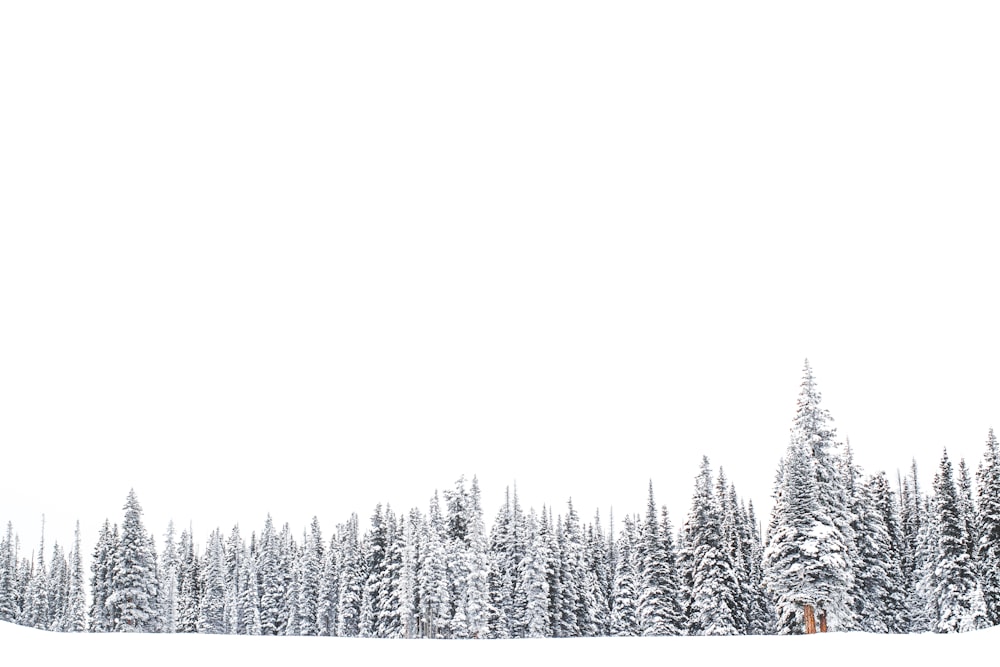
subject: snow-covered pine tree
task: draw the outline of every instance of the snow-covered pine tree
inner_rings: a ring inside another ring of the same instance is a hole
[[[676,635],[681,633],[683,628],[676,625],[680,621],[677,612],[679,606],[677,598],[678,591],[671,579],[670,555],[666,548],[665,537],[662,535],[654,499],[652,481],[649,482],[646,517],[639,532],[639,539],[637,547],[639,568],[639,591],[637,603],[637,614],[640,634],[644,636]]]
[[[448,581],[448,571],[446,547],[447,536],[445,523],[441,510],[438,494],[436,490],[430,502],[428,520],[422,524],[421,548],[419,555],[417,579],[420,626],[419,635],[423,637],[442,637],[446,636],[451,618],[451,587]]]
[[[612,581],[612,567],[610,562],[608,541],[601,524],[600,514],[596,512],[593,525],[588,525],[586,532],[586,547],[585,552],[586,560],[584,570],[586,578],[585,594],[589,616],[588,624],[592,626],[593,636],[609,636],[610,601]]]
[[[324,555],[319,586],[319,596],[317,606],[318,635],[323,636],[336,636],[337,616],[337,611],[339,603],[339,581],[340,561],[339,544],[335,533],[331,538]]]
[[[513,491],[508,487],[506,491],[505,503],[500,509],[494,523],[491,535],[491,551],[495,559],[495,576],[496,584],[493,589],[493,605],[501,622],[493,629],[498,636],[515,637],[523,637],[526,633],[526,621],[524,617],[526,606],[526,599],[520,576],[520,562],[527,550],[525,516],[520,506],[516,485]]]
[[[964,458],[960,458],[958,466],[958,475],[956,481],[956,487],[960,521],[966,544],[966,550],[978,578],[978,561],[977,547],[979,540],[979,529],[975,504],[972,480]]]
[[[405,518],[401,517],[402,524],[401,545],[401,567],[399,581],[399,614],[402,636],[406,638],[415,638],[419,636],[419,628],[420,618],[419,614],[418,579],[417,581],[421,537],[423,532],[423,519],[418,509],[412,508]]]
[[[17,612],[15,622],[21,625],[25,625],[29,598],[29,588],[32,576],[33,568],[32,560],[27,557],[21,557],[16,566],[15,571],[15,585],[14,598]],[[19,543],[15,548],[15,552],[19,553]]]
[[[242,559],[240,567],[239,612],[239,626],[237,630],[237,634],[257,636],[262,634],[260,602],[260,584],[258,578],[257,567],[258,557],[255,533],[252,533],[250,547],[246,557]]]
[[[977,617],[981,607],[982,592],[978,585],[973,565],[967,551],[967,539],[963,530],[961,511],[954,480],[952,465],[945,450],[939,470],[934,479],[935,505],[938,536],[935,597],[938,616],[935,631],[944,633],[974,630],[985,626],[985,618]]]
[[[902,568],[904,545],[898,514],[889,481],[883,471],[869,477],[862,490],[866,500],[864,518],[861,529],[857,536],[859,560],[855,576],[870,586],[868,600],[875,599],[875,617],[882,619],[877,625],[865,621],[862,613],[859,629],[875,632],[904,633],[908,627],[907,598],[906,580]]]
[[[63,629],[68,632],[85,632],[88,625],[84,576],[81,548],[79,520],[77,520],[74,537],[74,545],[69,557],[68,586],[68,596]]]
[[[170,519],[165,536],[164,550],[161,557],[162,565],[160,604],[160,615],[163,633],[177,633],[178,615],[178,572],[180,560],[178,553],[178,548],[175,538],[175,530],[174,523]]]
[[[363,589],[367,574],[358,534],[359,521],[356,514],[352,514],[351,519],[345,524],[338,528],[340,559],[337,618],[337,636],[346,637],[360,636]]]
[[[198,632],[204,634],[222,634],[226,633],[225,602],[226,593],[225,585],[224,545],[220,530],[216,528],[210,534],[201,569],[202,582],[200,586],[201,594],[198,609]]]
[[[584,626],[587,622],[584,594],[584,548],[579,518],[570,498],[568,506],[566,519],[558,533],[559,553],[560,557],[559,594],[560,616],[557,636],[564,637],[588,636],[588,629]]]
[[[285,523],[279,536],[281,547],[279,562],[281,575],[284,582],[283,594],[280,604],[279,623],[278,634],[286,636],[295,636],[298,632],[297,622],[298,618],[297,608],[299,584],[301,574],[300,570],[302,557],[301,548],[297,545],[291,532],[289,524]]]
[[[735,634],[748,634],[751,599],[749,580],[749,573],[743,527],[746,518],[741,515],[741,508],[734,484],[728,481],[721,466],[715,484],[716,505],[720,516],[720,547],[729,558],[735,579],[735,587],[732,593],[733,597],[732,612],[735,630]]]
[[[401,525],[391,508],[387,503],[385,518],[385,556],[381,560],[375,584],[374,610],[375,614],[375,637],[392,638],[402,637],[402,627],[400,615],[400,575],[402,567],[402,552]]]
[[[639,590],[641,586],[638,541],[634,520],[626,516],[623,522],[623,527],[617,543],[617,557],[612,592],[610,623],[610,632],[612,636],[636,636],[640,635],[637,611]]]
[[[55,541],[49,573],[48,592],[49,597],[48,604],[50,612],[49,629],[61,632],[66,631],[66,615],[69,596],[69,565],[65,554],[59,543]]]
[[[466,489],[464,476],[460,476],[453,490],[444,492],[447,511],[447,533],[446,550],[447,576],[450,583],[451,615],[449,622],[449,638],[467,638],[469,634],[468,620],[465,607],[469,573],[467,569],[469,562],[467,553],[469,548],[469,506],[471,499]]]
[[[989,428],[984,457],[977,471],[977,500],[979,540],[977,547],[977,559],[979,563],[985,607],[988,622],[992,625],[1000,625],[1000,446],[992,428]]]
[[[760,530],[754,509],[753,502],[749,501],[743,526],[744,536],[744,542],[747,546],[748,579],[751,593],[747,633],[753,635],[761,635],[770,633],[775,625],[774,610],[764,584],[763,559],[763,545]]]
[[[936,630],[938,620],[940,615],[936,595],[939,580],[937,567],[938,561],[939,531],[937,521],[936,498],[932,496],[922,496],[922,506],[918,512],[920,528],[918,533],[914,561],[913,589],[907,604],[910,614],[910,622],[908,632],[931,632]]]
[[[394,569],[402,560],[395,560],[399,553],[393,554],[391,550],[395,529],[395,519],[389,507],[383,512],[382,505],[378,504],[371,519],[372,529],[363,537],[361,552],[366,574],[362,591],[361,604],[360,637],[388,637],[393,629],[393,614],[398,611],[398,599],[393,601],[393,583]]]
[[[540,532],[536,515],[533,510],[528,515],[527,528],[530,541],[528,550],[521,561],[520,576],[522,580],[522,586],[526,593],[527,603],[525,614],[527,622],[527,636],[537,638],[551,636],[553,622],[549,615],[549,593],[546,569],[549,556],[546,542]]]
[[[17,619],[19,609],[15,603],[16,581],[17,555],[15,551],[15,541],[12,523],[8,521],[5,535],[0,542],[0,621],[13,622]]]
[[[285,592],[285,583],[281,557],[282,547],[279,537],[274,528],[272,517],[268,513],[260,539],[257,567],[260,590],[261,635],[279,635],[282,628],[281,614],[282,602]]]
[[[301,562],[297,609],[298,621],[298,634],[312,636],[320,633],[319,612],[320,586],[325,557],[324,548],[318,518],[314,516],[311,523],[309,535],[304,538],[304,548]]]
[[[190,529],[182,531],[179,547],[178,587],[176,633],[197,633],[200,601],[202,593],[201,588],[202,578],[200,573],[201,565],[200,555],[196,553],[193,540],[193,531]]]
[[[562,582],[562,551],[561,536],[563,532],[561,515],[557,522],[553,517],[551,508],[543,504],[541,514],[537,519],[537,530],[538,536],[544,546],[546,579],[548,586],[548,615],[551,625],[547,637],[559,637],[562,630],[563,605]],[[514,612],[519,624],[523,622],[523,636],[527,636],[527,589],[520,585],[514,601]],[[529,539],[528,546],[533,538],[526,523],[523,527],[525,541]],[[523,568],[527,550],[520,564]]]
[[[802,617],[801,605],[812,604],[820,618],[824,615],[831,632],[852,629],[852,617],[850,593],[853,585],[853,531],[850,525],[850,510],[837,450],[839,445],[829,412],[821,406],[821,397],[807,359],[805,363],[796,412],[791,431],[791,444],[785,460],[784,477],[796,477],[790,488],[799,497],[788,503],[776,502],[774,511],[783,515],[772,518],[771,527],[781,537],[775,542],[769,538],[768,583],[776,599],[782,632],[796,632],[790,623]],[[787,512],[793,507],[804,514],[796,516]],[[795,472],[788,469],[791,461],[797,463]],[[795,569],[782,571],[780,564]]]
[[[464,599],[462,603],[465,613],[468,636],[472,638],[486,638],[490,636],[489,619],[493,614],[489,586],[489,577],[490,563],[489,544],[486,534],[478,480],[475,475],[472,480],[466,511],[467,538],[466,561],[464,569],[466,575]]]
[[[40,629],[49,629],[50,620],[49,597],[49,578],[44,556],[44,517],[43,515],[40,545],[37,557],[33,561],[20,623],[25,626]]]
[[[156,622],[156,602],[155,560],[150,548],[149,540],[141,519],[142,510],[134,490],[130,490],[124,506],[125,514],[115,559],[112,593],[107,603],[117,611],[114,629],[121,632],[148,632],[153,630]]]
[[[736,607],[736,596],[739,586],[733,564],[725,547],[721,530],[723,524],[715,495],[707,456],[703,457],[696,483],[690,512],[684,526],[684,546],[688,554],[684,559],[691,569],[692,584],[689,599],[686,606],[688,611],[688,632],[697,635],[731,635],[737,633],[737,623],[734,612]]]
[[[225,544],[224,565],[225,598],[224,603],[225,630],[226,634],[240,634],[240,628],[244,625],[241,618],[241,605],[242,581],[241,577],[242,565],[245,558],[246,546],[241,536],[238,525],[234,525]]]
[[[113,528],[107,519],[100,529],[91,564],[91,585],[92,601],[90,609],[90,615],[91,632],[112,632],[115,627],[114,609],[108,603],[114,589],[115,556],[118,546],[117,525]]]
[[[776,629],[779,634],[803,634],[803,605],[816,603],[816,594],[812,589],[809,577],[816,554],[810,543],[815,525],[813,517],[817,503],[812,458],[801,443],[791,442],[780,467],[781,479],[775,496],[764,554],[764,583],[772,598],[776,617]]]

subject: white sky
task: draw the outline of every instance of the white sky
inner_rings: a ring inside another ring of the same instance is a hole
[[[215,525],[259,531],[267,511],[299,530],[317,513],[327,534],[353,510],[367,521],[376,502],[425,507],[433,490],[478,473],[488,522],[515,480],[527,505],[573,501],[584,517],[642,511],[649,477],[678,524],[686,513],[699,459],[705,453],[759,506],[767,506],[775,467],[787,443],[803,359],[809,356],[828,407],[866,470],[905,468],[916,455],[928,482],[943,448],[978,463],[988,427],[1000,424],[996,228],[1000,177],[1000,11],[994,3],[533,2],[304,3],[5,3],[0,19],[0,521],[12,520],[30,550],[45,512],[51,535],[66,544],[79,517],[88,551],[105,516],[119,522],[126,493],[135,486],[151,531],[192,520],[200,542]]]

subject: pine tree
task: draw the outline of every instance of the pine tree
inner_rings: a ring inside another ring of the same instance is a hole
[[[689,633],[699,635],[731,635],[737,633],[737,622],[734,612],[736,605],[735,595],[738,589],[735,569],[723,542],[723,536],[720,529],[723,525],[715,496],[707,457],[703,457],[699,474],[696,479],[695,490],[689,515],[684,527],[685,538],[684,543],[688,555],[685,559],[691,569],[692,587],[687,605]]]
[[[195,551],[192,530],[181,531],[177,580],[178,591],[177,604],[176,633],[197,633],[200,603],[202,592],[202,578],[200,573],[201,565],[199,556]]]
[[[546,544],[538,528],[536,516],[533,511],[528,514],[527,528],[530,536],[529,548],[521,562],[521,572],[522,586],[526,592],[527,604],[525,611],[527,623],[527,636],[536,638],[551,636],[552,628],[552,620],[549,615],[549,590],[546,572],[547,563],[549,556]]]
[[[849,630],[854,626],[850,593],[853,586],[853,533],[846,487],[837,453],[836,430],[830,425],[832,418],[820,404],[821,398],[809,365],[806,360],[791,436],[791,443],[784,462],[783,476],[787,479],[775,505],[765,557],[768,588],[772,591],[779,617],[779,632],[801,632],[802,605],[813,605],[821,618],[824,613],[830,630]]]
[[[778,634],[801,634],[803,630],[803,605],[816,603],[816,593],[811,590],[809,574],[817,553],[811,542],[815,523],[813,517],[817,506],[812,459],[802,445],[792,442],[781,465],[781,482],[776,494],[764,554],[764,583],[772,597],[775,610]]]
[[[939,556],[938,552],[940,540],[935,497],[923,497],[923,503],[918,513],[919,519],[919,529],[914,559],[914,588],[907,604],[911,614],[908,632],[927,632],[936,631],[940,613],[937,596],[940,579],[938,568]]]
[[[424,547],[420,550],[417,578],[418,597],[420,601],[421,635],[427,637],[443,637],[448,629],[451,618],[451,588],[448,581],[447,568],[447,557],[445,543],[447,539],[445,523],[441,511],[438,495],[436,491],[430,504],[428,521],[422,525],[423,531],[421,542]]]
[[[355,637],[360,635],[363,591],[364,582],[366,575],[358,537],[358,519],[356,514],[351,517],[349,522],[338,529],[340,557],[338,581],[337,636],[346,637]]]
[[[337,620],[337,612],[339,605],[339,575],[341,568],[341,563],[337,537],[332,536],[324,557],[319,587],[319,597],[317,605],[318,631],[319,636],[336,636]]]
[[[675,635],[682,633],[682,618],[679,612],[678,585],[671,572],[672,555],[666,548],[666,538],[662,535],[653,494],[652,481],[649,485],[646,517],[640,532],[638,548],[639,578],[639,594],[637,604],[637,613],[640,633],[644,636]]]
[[[639,636],[639,627],[637,611],[639,590],[641,585],[640,580],[637,538],[635,526],[631,518],[626,516],[621,534],[617,543],[617,555],[612,593],[610,632],[613,636]]]
[[[260,599],[260,585],[258,580],[257,563],[256,536],[252,533],[250,551],[240,564],[239,611],[239,626],[237,630],[238,634],[253,636],[262,635]]]
[[[471,485],[466,511],[467,534],[464,571],[466,576],[463,604],[468,635],[473,638],[485,638],[489,636],[489,619],[492,614],[489,586],[489,574],[490,566],[489,543],[486,535],[478,479],[474,475]]]
[[[168,524],[162,558],[162,568],[160,604],[160,615],[163,633],[177,633],[178,615],[178,572],[180,560],[178,554],[178,549],[175,539],[175,529],[172,519]]]
[[[210,535],[200,573],[202,578],[200,586],[201,596],[198,606],[198,632],[204,634],[222,634],[226,633],[225,610],[225,585],[224,546],[220,530],[216,527]]]
[[[926,501],[921,492],[917,472],[916,460],[911,460],[910,474],[901,481],[899,509],[902,540],[902,558],[901,562],[906,594],[906,606],[910,611],[906,632],[930,631],[931,626],[930,616],[925,613],[928,608],[928,599],[923,593],[923,581],[927,572],[923,568],[927,563],[921,560],[921,539],[928,536],[923,524],[924,522]],[[936,546],[926,553],[933,562]]]
[[[298,618],[298,635],[319,635],[320,627],[319,615],[320,587],[325,557],[325,551],[318,519],[314,516],[311,523],[309,536],[304,539],[304,546],[301,567],[301,577],[299,585],[297,610]]]
[[[419,609],[418,582],[417,578],[419,561],[420,541],[423,530],[423,520],[419,511],[414,507],[406,517],[402,527],[402,537],[401,552],[402,558],[400,574],[400,605],[399,612],[402,635],[407,638],[418,637],[420,620]]]
[[[493,596],[492,605],[496,610],[498,621],[494,631],[498,636],[511,637],[524,637],[528,628],[524,616],[526,605],[526,598],[520,576],[520,563],[527,550],[526,519],[519,502],[516,486],[512,492],[507,488],[505,504],[500,508],[493,527],[490,549],[495,558]]]
[[[763,544],[752,501],[749,501],[744,526],[744,543],[748,545],[748,579],[751,593],[747,633],[753,635],[761,635],[770,633],[775,625],[774,610],[764,584],[763,555]]]
[[[48,605],[50,613],[49,624],[49,630],[62,632],[66,630],[66,618],[69,595],[69,565],[65,554],[61,546],[55,541],[53,549],[53,553],[49,573],[48,590]]]
[[[612,579],[612,566],[610,560],[608,540],[603,531],[599,513],[595,513],[594,524],[587,527],[584,571],[586,577],[585,594],[587,602],[586,606],[589,614],[588,624],[592,629],[592,636],[609,636],[610,606]]]
[[[16,620],[19,611],[15,602],[16,584],[17,554],[15,550],[15,541],[12,523],[8,521],[6,533],[0,543],[0,621],[12,622]]]
[[[153,630],[156,614],[154,603],[156,596],[155,563],[141,518],[142,509],[133,490],[130,490],[124,507],[125,515],[115,560],[112,593],[107,603],[117,610],[115,630],[123,632],[147,632]]]
[[[281,568],[281,546],[278,535],[275,533],[272,518],[268,513],[260,539],[257,568],[260,588],[260,601],[261,635],[276,635],[280,633],[281,627],[281,605],[285,590],[284,577]]]
[[[584,593],[584,552],[582,535],[578,516],[570,499],[568,506],[566,519],[559,533],[560,574],[559,589],[560,612],[558,637],[588,636],[586,604]]]
[[[278,538],[279,546],[279,575],[282,585],[282,594],[279,600],[278,624],[277,633],[283,636],[288,636],[297,634],[296,622],[297,618],[298,589],[300,577],[299,567],[301,559],[300,550],[293,537],[289,524],[285,523]]]
[[[114,610],[108,602],[114,590],[115,558],[118,548],[117,526],[113,528],[106,519],[99,534],[91,564],[92,576],[91,580],[92,602],[90,610],[91,631],[96,632],[112,632],[115,627],[115,617]]]
[[[64,627],[65,631],[78,633],[87,631],[88,620],[87,616],[86,597],[82,559],[79,522],[77,520],[74,538],[74,545],[70,555],[69,564],[69,586]]]
[[[860,630],[875,633],[895,633],[905,631],[905,606],[906,596],[901,567],[901,546],[894,514],[894,504],[885,474],[880,472],[867,480],[858,490],[858,500],[855,511],[858,517],[856,533],[857,547],[857,564],[855,576],[854,608]]]
[[[991,625],[1000,625],[1000,445],[991,427],[988,434],[984,458],[977,472],[978,527],[979,537],[976,553],[979,564],[987,619]]]
[[[982,596],[967,548],[967,539],[963,529],[961,511],[953,475],[952,465],[945,450],[934,484],[936,517],[938,529],[938,543],[935,596],[938,618],[935,630],[939,632],[958,632],[976,629],[985,625],[985,619],[976,617],[980,606],[978,598]]]
[[[960,523],[965,539],[966,551],[975,571],[977,563],[977,546],[979,542],[979,531],[971,477],[963,457],[959,460],[958,471],[958,477],[956,481],[956,488]]]
[[[224,576],[225,594],[224,603],[225,633],[230,634],[241,634],[241,628],[245,626],[241,618],[242,608],[241,603],[243,582],[241,574],[245,557],[246,546],[241,536],[238,525],[234,525],[226,542],[224,557]]]
[[[750,576],[747,550],[748,546],[744,525],[746,521],[734,484],[729,483],[721,467],[716,482],[716,504],[720,517],[720,547],[731,563],[735,584],[733,592],[732,612],[735,634],[749,634],[751,595],[749,580]]]
[[[42,521],[42,532],[38,556],[33,562],[24,605],[22,609],[22,616],[20,623],[25,626],[40,629],[49,629],[50,620],[49,597],[49,578],[44,557],[44,515]]]

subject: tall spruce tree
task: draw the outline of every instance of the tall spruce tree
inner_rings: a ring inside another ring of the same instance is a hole
[[[0,621],[14,622],[18,614],[18,609],[15,603],[16,583],[17,555],[15,548],[15,541],[12,522],[8,521],[5,534],[0,543]]]
[[[44,515],[43,517],[40,544],[37,558],[33,559],[20,622],[24,626],[40,629],[49,629],[50,618],[49,597],[49,578],[44,556]]]
[[[338,578],[337,636],[346,637],[360,636],[363,589],[366,575],[365,566],[358,535],[358,516],[352,513],[350,520],[338,528],[339,543],[338,547],[340,553]]]
[[[667,549],[667,542],[662,534],[653,493],[652,482],[650,480],[645,520],[640,531],[638,548],[639,576],[639,595],[637,605],[637,613],[640,633],[644,636],[677,635],[683,630],[679,613],[678,590],[671,571],[671,555]]]
[[[936,578],[934,592],[938,617],[935,630],[943,633],[973,630],[985,626],[985,618],[979,618],[982,596],[967,549],[967,539],[964,533],[960,505],[954,481],[952,465],[945,450],[934,483],[936,519],[938,531]]]
[[[122,632],[148,632],[154,629],[156,618],[155,602],[157,595],[155,575],[155,560],[151,552],[148,536],[142,524],[142,510],[134,490],[130,490],[124,506],[125,514],[114,563],[114,575],[112,591],[107,603],[116,610],[114,630]]]
[[[640,565],[638,561],[638,549],[636,529],[632,519],[626,516],[623,522],[623,527],[617,543],[617,556],[612,592],[610,631],[613,636],[639,636],[639,626],[637,610],[639,593],[641,585]]]
[[[211,533],[202,563],[201,572],[202,581],[200,586],[201,596],[198,606],[198,632],[204,634],[226,634],[225,610],[226,594],[225,587],[224,546],[220,530],[216,528]]]
[[[690,597],[686,604],[689,633],[697,635],[731,635],[737,633],[736,596],[739,587],[734,566],[724,543],[722,531],[723,524],[713,487],[708,458],[703,457],[697,478],[690,512],[684,526],[686,556],[685,561],[691,569],[691,584]]]
[[[240,602],[243,582],[241,575],[243,562],[246,557],[246,545],[241,536],[238,525],[234,525],[225,544],[224,564],[225,572],[224,578],[225,590],[224,608],[225,624],[225,633],[230,634],[241,634],[241,629],[244,625],[241,618],[242,608]]]
[[[813,605],[820,616],[825,615],[830,630],[849,630],[854,626],[850,593],[853,586],[853,533],[848,499],[838,455],[839,445],[829,412],[821,406],[821,396],[807,359],[804,366],[796,412],[791,431],[791,443],[784,462],[784,476],[789,479],[783,491],[787,498],[776,501],[771,526],[773,533],[766,553],[768,586],[775,596],[781,632],[798,632],[794,627],[802,619],[802,605]]]
[[[74,536],[74,543],[69,560],[69,587],[64,626],[64,630],[68,632],[85,632],[88,624],[84,578],[79,521],[77,521]]]
[[[110,632],[115,629],[116,617],[115,608],[109,603],[115,588],[115,561],[118,548],[118,530],[116,524],[113,528],[108,520],[105,520],[98,537],[91,564],[92,575],[91,582],[92,599],[90,613],[91,631],[96,632]]]
[[[992,428],[989,428],[984,457],[977,471],[977,503],[979,538],[976,548],[977,559],[979,563],[981,580],[987,619],[991,625],[1000,625],[1000,446]]]

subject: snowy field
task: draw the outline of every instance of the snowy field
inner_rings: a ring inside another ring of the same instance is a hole
[[[862,665],[891,656],[895,664],[918,665],[941,665],[954,660],[986,655],[1000,643],[1000,627],[965,634],[875,635],[852,633],[786,637],[687,637],[495,640],[400,640],[311,637],[253,637],[216,635],[68,634],[44,632],[0,622],[0,644],[7,656],[33,656],[44,664],[77,663],[82,659],[99,659],[102,667],[145,665],[201,664],[207,660],[221,660],[231,664],[303,664],[303,660],[346,661],[377,665],[384,664],[431,665],[481,665],[582,664],[611,664],[628,656],[662,657],[662,663],[674,665],[721,665],[744,664],[750,657],[754,664],[791,664],[805,661],[812,667]]]

